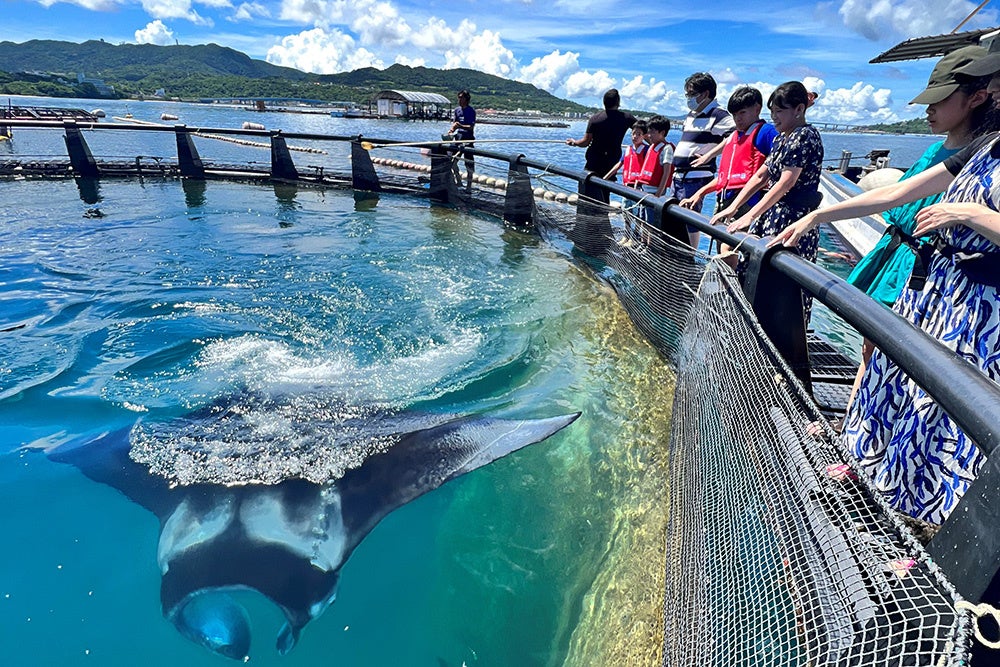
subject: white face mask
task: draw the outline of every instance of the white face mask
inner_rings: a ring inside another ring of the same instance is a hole
[[[699,105],[698,99],[698,95],[694,96],[686,97],[687,106],[691,111],[695,111]]]

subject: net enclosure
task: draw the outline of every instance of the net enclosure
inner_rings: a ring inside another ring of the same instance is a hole
[[[671,666],[967,665],[972,625],[970,614],[955,610],[964,602],[924,548],[851,465],[851,458],[815,401],[816,384],[807,388],[766,334],[733,271],[722,259],[691,250],[682,227],[664,225],[661,204],[633,196],[609,206],[606,188],[596,187],[584,173],[544,169],[531,173],[518,158],[478,150],[474,178],[463,179],[466,164],[462,149],[434,147],[430,161],[413,147],[396,156],[390,147],[372,159],[364,142],[352,140],[350,175],[325,173],[311,179],[318,184],[351,183],[356,191],[422,191],[430,197],[489,213],[570,247],[573,255],[614,288],[634,324],[660,352],[677,374],[669,449],[662,662]],[[280,137],[272,137],[272,163],[268,178],[300,180]],[[185,132],[178,131],[179,172],[188,179],[206,177]]]
[[[696,252],[634,217],[639,208],[626,204],[621,212],[588,199],[572,210],[540,206],[535,218],[543,230],[559,230],[614,287],[632,319],[675,368],[677,375],[669,448],[669,518],[667,527],[663,662],[670,666],[739,665],[956,665],[968,662],[969,624],[966,614],[956,611],[957,593],[917,540],[852,467],[850,457],[820,409],[763,332],[733,270],[719,258]]]

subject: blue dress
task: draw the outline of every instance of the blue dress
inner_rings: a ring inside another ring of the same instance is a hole
[[[986,457],[944,411],[894,363],[876,349],[872,357],[855,400],[844,422],[845,444],[890,504],[901,512],[938,525],[947,518],[978,473]],[[997,288],[973,281],[956,267],[952,259],[936,252],[927,269],[927,279],[922,291],[904,289],[893,309],[918,327],[984,371],[994,382],[1000,381],[1000,299]],[[1000,167],[1000,158],[991,157],[992,141],[974,155],[952,182],[942,202],[976,202],[996,211],[1000,209]],[[965,225],[940,230],[939,235],[948,245],[966,252],[997,252],[1000,247]]]

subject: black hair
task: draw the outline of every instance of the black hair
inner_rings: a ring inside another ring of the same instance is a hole
[[[768,109],[778,108],[785,109],[795,108],[800,104],[807,108],[810,104],[810,100],[809,93],[803,84],[798,81],[790,81],[779,85],[769,97],[767,104]]]
[[[986,101],[975,108],[971,111],[968,126],[972,137],[977,137],[1000,129],[1000,112],[996,109],[991,98],[988,94]],[[956,79],[959,83],[958,90],[970,96],[981,90],[986,89],[993,75],[974,77],[959,74]]]
[[[604,93],[603,99],[603,103],[605,110],[612,110],[617,109],[620,105],[620,95],[618,89],[613,88]]]
[[[689,76],[684,82],[685,93],[689,90],[693,91],[696,95],[708,91],[711,98],[715,98],[717,91],[717,84],[714,78],[708,72],[698,72]]]
[[[729,98],[727,106],[728,111],[732,114],[755,105],[763,105],[761,92],[755,88],[747,86],[741,86],[734,91]]]
[[[632,125],[632,130],[638,130],[645,134],[648,130],[648,126],[647,121],[643,120],[638,120]]]
[[[648,126],[650,130],[661,130],[665,133],[669,132],[671,127],[669,119],[660,115],[656,115],[648,120]]]
[[[471,95],[468,90],[462,89],[464,90],[459,91],[458,96],[458,98],[464,97],[470,100],[471,102]]]

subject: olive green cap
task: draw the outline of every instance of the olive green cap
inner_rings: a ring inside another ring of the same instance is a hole
[[[940,59],[933,69],[926,88],[909,104],[934,104],[944,100],[958,89],[961,82],[956,75],[967,74],[963,69],[986,58],[989,52],[985,48],[978,46],[966,46],[951,52]]]

